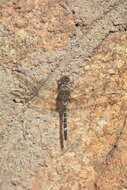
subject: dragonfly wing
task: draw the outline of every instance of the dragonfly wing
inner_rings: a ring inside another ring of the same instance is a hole
[[[71,93],[71,102],[70,109],[74,110],[81,109],[87,109],[90,107],[96,106],[99,105],[106,104],[107,101],[111,103],[111,102],[116,101],[117,97],[120,96],[124,96],[126,92],[123,89],[121,85],[120,78],[117,74],[106,76],[109,74],[101,72],[100,71],[98,67],[98,69],[94,69],[94,65],[91,65],[91,70],[87,72],[88,73],[82,75],[75,81],[75,85]],[[99,68],[101,65],[98,65]]]
[[[10,93],[14,96],[13,100],[16,102],[22,102],[32,108],[37,110],[41,112],[44,112],[55,111],[56,101],[56,90],[57,88],[56,81],[53,81],[53,84],[47,84],[42,80],[34,80],[31,76],[27,76],[26,74],[19,72],[14,72],[15,83],[16,89],[15,89]]]
[[[56,97],[57,95],[56,90],[47,88],[43,88],[41,89],[40,90],[38,96],[37,96],[31,101],[29,105],[34,109],[35,109],[42,113],[47,112],[56,111]]]

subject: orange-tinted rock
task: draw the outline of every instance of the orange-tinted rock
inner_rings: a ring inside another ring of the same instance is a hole
[[[6,38],[2,39],[1,43],[0,56],[1,60],[4,60],[3,63],[7,63],[9,62],[15,64],[19,60],[23,59],[27,54],[31,52],[35,52],[35,50],[39,51],[39,49],[54,50],[64,47],[66,45],[71,34],[74,26],[74,20],[72,15],[64,6],[64,2],[56,1],[50,4],[49,1],[34,1],[30,0],[24,1],[26,0],[17,1],[19,0],[15,0],[10,2],[3,2],[1,9],[1,13],[0,18],[1,22],[1,26],[4,27],[4,32],[5,33],[1,34],[6,36]],[[13,49],[13,55],[10,53]]]

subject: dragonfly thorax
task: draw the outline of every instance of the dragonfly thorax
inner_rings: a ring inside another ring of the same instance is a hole
[[[66,89],[67,90],[61,90],[59,95],[59,99],[60,101],[63,105],[67,105],[67,104],[69,100],[70,95],[70,91]]]

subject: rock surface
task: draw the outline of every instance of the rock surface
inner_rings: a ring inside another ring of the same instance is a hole
[[[68,2],[57,0],[52,1],[40,0],[33,1],[29,0],[25,1],[23,0],[19,1],[15,0],[9,1],[0,1],[0,106],[0,190],[108,190],[127,190],[127,184],[127,107],[127,15],[127,2],[124,0],[104,1],[77,1],[69,0]],[[69,104],[68,117],[68,140],[64,144],[64,149],[61,149],[59,122],[59,115],[56,111],[57,81],[63,74],[67,74],[73,82],[73,87],[71,90],[71,100]]]

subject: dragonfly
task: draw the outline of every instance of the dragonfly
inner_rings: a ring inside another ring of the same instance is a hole
[[[85,74],[81,75],[76,81],[74,85],[74,82],[69,75],[63,75],[59,80],[55,81],[49,85],[49,83],[43,83],[43,80],[38,81],[19,72],[16,72],[16,76],[19,82],[19,87],[11,93],[16,97],[12,100],[15,102],[24,102],[27,106],[32,108],[43,114],[43,113],[54,112],[54,111],[59,113],[60,133],[60,140],[61,148],[64,149],[64,142],[62,141],[67,141],[68,137],[67,132],[68,124],[67,120],[69,120],[68,113],[75,117],[75,118],[79,116],[83,118],[83,122],[92,122],[96,122],[97,118],[96,113],[105,108],[109,106],[109,105],[113,105],[118,103],[120,97],[124,96],[125,92],[121,86],[118,80],[120,80],[118,76],[114,74],[109,77],[102,76],[101,80],[98,80],[98,72],[93,72],[90,70]]]
[[[59,113],[60,120],[60,124],[61,132],[62,134],[62,129],[64,129],[64,139],[67,140],[67,106],[70,100],[70,78],[67,76],[63,76],[58,82],[58,94],[56,100],[56,109]],[[61,134],[61,138],[63,135]]]

